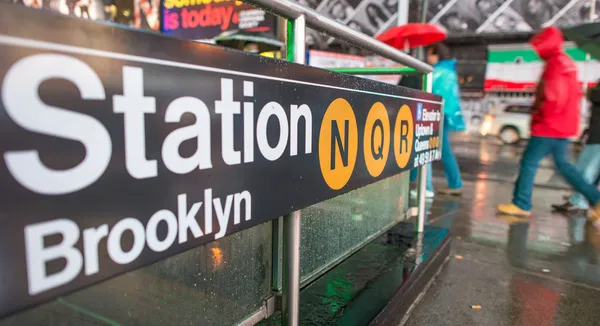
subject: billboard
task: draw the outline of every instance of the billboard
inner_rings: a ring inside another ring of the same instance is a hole
[[[532,32],[544,27],[554,25],[562,27],[570,26],[588,22],[590,17],[591,4],[590,0],[459,0],[431,0],[429,4],[429,21],[441,25],[451,33],[503,33]],[[600,13],[600,1],[596,0],[598,4],[596,8],[596,14]]]
[[[398,0],[325,0],[321,1],[311,0],[296,0],[296,2],[311,8],[322,14],[365,34],[372,36],[379,34],[388,28],[394,25],[397,20],[395,15],[398,9]],[[307,44],[312,47],[318,49],[326,49],[335,39],[313,30],[307,31]]]
[[[306,66],[199,43],[92,22],[0,3],[0,81],[0,129],[2,133],[0,170],[0,317],[157,261],[389,177],[440,158],[442,109],[440,96]],[[21,20],[35,21],[22,29]]]
[[[427,4],[426,21],[438,24],[443,27],[451,34],[510,33],[535,31],[543,27],[554,25],[563,27],[576,25],[590,21],[591,0],[429,0]],[[397,20],[398,0],[325,0],[321,1],[307,0],[295,0],[314,9],[321,13],[368,35],[375,36],[396,25]],[[319,33],[312,32],[308,43],[317,48],[325,48],[334,40]],[[411,5],[411,11],[408,15],[410,21],[419,21],[418,4],[415,0]],[[600,13],[600,0],[596,0],[596,21]]]
[[[162,11],[163,26],[162,30],[164,34],[192,40],[206,40],[211,39],[226,31],[235,30],[246,30],[260,32],[273,32],[276,24],[276,17],[241,1],[231,0],[164,0]]]
[[[140,29],[156,31],[160,31],[160,27],[159,10],[160,0],[9,0],[8,2],[38,9],[48,10],[66,15],[85,19],[96,20],[104,20]]]

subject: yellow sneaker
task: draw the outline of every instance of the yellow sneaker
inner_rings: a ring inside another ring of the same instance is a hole
[[[588,221],[592,223],[593,225],[598,226],[600,227],[600,203],[598,203],[592,208],[588,216]]]
[[[498,212],[502,214],[508,215],[517,216],[527,217],[531,215],[531,212],[520,209],[520,208],[513,204],[501,204],[497,206],[497,208]]]

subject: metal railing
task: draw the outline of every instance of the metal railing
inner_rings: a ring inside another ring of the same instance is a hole
[[[353,44],[359,47],[373,52],[381,56],[412,68],[422,73],[430,73],[434,69],[429,65],[405,53],[383,43],[369,36],[357,31],[330,18],[326,17],[310,8],[308,8],[290,0],[246,0],[244,1],[292,21],[304,15],[306,26]]]
[[[343,70],[338,68],[337,72],[352,74],[387,74],[424,75],[424,90],[430,93],[433,67],[405,53],[350,28],[311,9],[290,0],[244,0],[249,3],[288,20],[287,26],[286,53],[287,59],[296,63],[305,64],[305,39],[307,26],[370,51],[376,54],[406,66],[399,68],[350,68]],[[296,211],[283,217],[283,251],[282,321],[284,325],[299,325],[300,257],[300,211]],[[426,165],[419,168],[418,187],[418,205],[417,230],[421,235],[423,231],[425,210],[425,203]]]

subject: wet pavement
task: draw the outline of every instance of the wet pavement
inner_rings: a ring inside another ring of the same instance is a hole
[[[526,146],[526,141],[514,146],[508,145],[503,145],[496,137],[481,137],[462,133],[453,135],[453,149],[455,152],[465,180],[478,180],[482,179],[487,180],[505,182],[516,182],[519,161]],[[546,157],[541,163],[535,181],[536,186],[563,189],[569,189],[567,183],[555,171],[551,157]],[[443,171],[438,163],[438,169],[433,170],[436,175],[443,176]],[[573,149],[571,159],[574,163],[576,159],[576,153]]]
[[[454,142],[464,179],[464,195],[460,198],[438,196],[430,203],[429,224],[450,229],[453,240],[453,246],[449,264],[438,276],[421,301],[413,310],[406,325],[600,325],[600,270],[599,259],[600,235],[594,228],[587,226],[584,218],[569,217],[551,212],[550,204],[562,202],[562,197],[569,194],[568,187],[560,178],[553,178],[554,172],[551,162],[545,161],[534,192],[533,217],[525,219],[496,215],[495,204],[510,202],[522,148],[501,146],[493,141],[461,136],[461,142]],[[434,185],[439,188],[446,185],[441,169],[437,166],[434,170]]]

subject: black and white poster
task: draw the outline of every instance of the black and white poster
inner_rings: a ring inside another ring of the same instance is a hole
[[[561,17],[557,19],[555,23],[557,26],[564,27],[575,26],[584,22],[590,22],[591,0],[575,0],[569,3],[568,9]],[[594,21],[600,21],[600,0],[596,0],[595,17]]]
[[[3,134],[0,150],[0,317],[179,253],[441,158],[441,97],[432,94],[209,45],[88,21],[0,2],[0,79],[1,83],[0,128]],[[33,23],[21,26],[23,19]]]
[[[529,26],[534,30],[542,28],[545,24],[549,22],[558,14],[559,14],[561,9],[568,4],[572,0],[516,0],[511,4],[511,8],[520,15]]]
[[[588,0],[439,0],[429,0],[427,10],[427,20],[432,23],[439,24],[451,34],[502,33],[510,33],[531,32],[550,25],[569,26],[588,22],[590,18],[591,2]],[[325,15],[369,36],[376,36],[390,28],[396,26],[398,5],[398,0],[297,0],[297,2],[310,7]],[[314,48],[325,49],[335,40],[331,37],[309,29],[307,40],[308,45]],[[600,13],[600,0],[596,0],[596,18]],[[413,15],[409,17],[411,21],[418,21],[418,15]]]
[[[440,24],[444,27],[451,33],[466,33],[475,31],[487,21],[492,14],[498,10],[504,1],[500,0],[462,0],[460,1],[452,1],[438,16],[433,18],[432,22]]]
[[[396,13],[398,9],[398,0],[325,0],[321,1],[301,0],[295,0],[299,3],[309,7],[324,15],[333,19],[367,35],[371,36],[375,36],[381,33],[390,27],[394,26],[397,19]],[[307,44],[312,47],[318,49],[326,49],[335,39],[329,36],[310,29],[307,34]]]
[[[447,8],[453,4],[456,0],[429,0],[427,4],[427,14],[426,18],[428,22],[439,16],[445,12],[445,8]],[[418,17],[414,17],[414,19],[418,19]]]
[[[451,34],[494,33],[514,33],[535,31],[547,26],[556,25],[560,26],[581,24],[589,21],[591,4],[589,0],[448,0],[430,0],[428,10],[430,22],[439,24],[448,30]],[[597,1],[598,5],[596,10],[600,12],[600,1]]]
[[[496,13],[495,17],[491,18],[487,21],[485,25],[478,29],[478,32],[487,33],[510,33],[529,32],[533,30],[525,20],[521,14],[516,11],[511,7],[508,7],[503,10]]]

